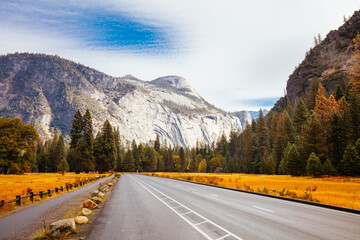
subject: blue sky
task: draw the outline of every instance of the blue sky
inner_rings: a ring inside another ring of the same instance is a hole
[[[303,0],[299,1],[277,0],[259,0],[255,1],[235,0],[102,0],[73,0],[53,1],[0,0],[0,55],[15,52],[38,52],[58,55],[94,68],[114,76],[122,76],[131,74],[143,80],[152,80],[158,77],[168,75],[178,75],[186,78],[201,95],[212,104],[229,111],[256,110],[260,108],[270,108],[284,93],[288,76],[303,59],[307,50],[313,46],[313,37],[320,33],[323,37],[331,30],[338,28],[343,22],[343,16],[347,17],[360,8],[360,2],[356,0]]]

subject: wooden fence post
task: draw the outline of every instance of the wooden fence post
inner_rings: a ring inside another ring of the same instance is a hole
[[[20,206],[21,206],[21,197],[22,196],[18,195],[16,197],[16,204]]]
[[[63,191],[63,186],[61,186],[60,190]]]
[[[51,195],[51,190],[49,188],[48,191],[47,190],[48,193],[49,198]]]
[[[0,208],[5,205],[5,200],[1,200],[0,203]]]
[[[43,191],[40,191],[39,194],[39,195],[42,200],[43,196]]]
[[[30,201],[33,202],[34,202],[34,193],[32,192],[30,192]]]
[[[57,194],[58,192],[58,188],[56,186],[55,191]]]

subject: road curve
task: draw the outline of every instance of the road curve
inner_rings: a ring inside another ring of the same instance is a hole
[[[50,199],[32,206],[20,211],[4,217],[0,219],[0,240],[7,239],[13,239],[26,233],[28,228],[36,222],[37,223],[42,216],[66,201],[68,201],[74,198],[79,195],[91,190],[95,187],[101,182],[106,181],[112,177],[108,177],[100,180],[87,186],[81,188],[59,196]]]
[[[302,239],[359,239],[360,233],[360,215],[308,205],[218,188],[190,183],[169,179],[139,175],[123,174],[113,190],[111,199],[107,201],[101,214],[95,223],[87,239],[93,240],[100,239],[226,239]]]

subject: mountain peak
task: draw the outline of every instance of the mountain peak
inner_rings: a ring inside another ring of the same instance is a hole
[[[155,79],[149,83],[151,83],[155,85],[160,85],[164,87],[170,87],[180,89],[186,89],[193,90],[192,86],[190,84],[185,78],[178,76],[166,76]]]

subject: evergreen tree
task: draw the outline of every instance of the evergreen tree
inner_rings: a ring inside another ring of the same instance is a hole
[[[313,151],[310,156],[307,162],[306,170],[307,174],[314,177],[318,177],[322,175],[323,171],[323,167],[320,160]]]
[[[58,139],[55,150],[56,155],[55,155],[54,159],[54,163],[56,167],[55,171],[62,171],[62,170],[66,171],[70,170],[67,168],[59,170],[58,167],[59,166],[60,166],[64,167],[65,166],[60,164],[64,161],[65,161],[66,154],[65,150],[65,141],[63,135],[61,134]],[[67,167],[68,165],[66,161]]]
[[[324,164],[323,167],[323,173],[326,175],[333,175],[331,176],[337,175],[337,171],[329,159],[327,159]]]
[[[69,166],[65,158],[63,158],[57,167],[59,173],[60,172],[63,176],[65,172],[69,171]]]
[[[114,136],[116,152],[116,158],[115,171],[119,172],[122,171],[123,152],[123,149],[120,138],[120,133],[119,128],[118,126],[115,130],[114,128]]]
[[[305,175],[306,171],[306,161],[300,158],[300,155],[295,144],[292,144],[290,148],[289,154],[288,157],[288,169],[289,173],[293,176],[300,176]]]
[[[297,104],[295,108],[294,121],[293,119],[294,124],[294,128],[295,127],[298,134],[302,131],[303,126],[306,122],[310,114],[305,104],[301,99]]]
[[[83,121],[81,113],[79,109],[76,112],[72,121],[71,133],[71,137],[70,148],[73,149],[78,149],[80,144],[80,142],[83,136],[82,137],[83,127]]]
[[[350,144],[345,150],[343,158],[341,162],[341,168],[340,166],[341,172],[342,174],[348,176],[359,176],[360,174],[360,159],[357,151],[354,146]]]
[[[286,110],[282,113],[281,113],[278,119],[278,122],[276,130],[276,136],[274,146],[274,150],[276,159],[276,163],[278,164],[280,163],[283,151],[289,142],[294,144],[295,138],[295,129],[293,125],[292,121],[289,115]]]
[[[154,143],[154,147],[155,151],[158,151],[156,152],[160,153],[160,142],[159,137],[160,136],[156,135],[156,139]]]
[[[80,149],[80,145],[83,138],[83,119],[80,111],[79,108],[76,112],[72,121],[71,134],[70,151],[69,153],[70,155],[68,159],[71,167],[72,164],[74,168],[77,174],[83,170],[83,164],[82,162],[83,160]]]
[[[123,163],[123,171],[128,172],[134,172],[135,170],[135,165],[133,155],[131,150],[129,149],[128,149],[125,154],[124,156]]]
[[[267,152],[264,155],[263,159],[261,160],[260,169],[260,173],[263,174],[268,174],[270,175],[275,174],[275,169],[276,165],[273,156]]]
[[[96,168],[99,172],[104,172],[112,170],[115,166],[116,156],[116,150],[115,139],[114,135],[113,128],[108,120],[106,120],[103,125],[101,132],[98,133],[95,139],[94,146],[94,153]]]
[[[278,170],[279,174],[283,174],[284,175],[289,174],[289,170],[288,165],[290,151],[292,144],[290,143],[288,143],[285,149],[284,149],[282,158],[280,163],[279,166]]]
[[[305,162],[313,151],[320,159],[326,159],[327,153],[326,139],[325,135],[324,130],[320,122],[315,115],[312,115],[305,126],[304,127],[299,139],[299,141],[300,151],[303,159]]]
[[[93,171],[94,169],[94,158],[93,153],[94,149],[94,139],[93,135],[92,118],[90,113],[88,109],[87,109],[83,117],[83,135],[80,144],[81,159],[80,161],[82,166],[81,165],[81,170],[86,171]]]
[[[184,148],[182,147],[181,146],[179,150],[180,164],[180,172],[183,172],[185,170],[186,166],[186,162]]]
[[[136,143],[135,139],[133,139],[132,146],[132,152],[134,160],[135,168],[135,170],[141,171],[142,169],[142,165],[141,167],[142,163],[140,161],[139,149]]]
[[[263,109],[260,109],[259,118],[257,119],[256,128],[256,144],[252,145],[255,147],[256,145],[256,149],[254,149],[256,153],[255,158],[253,162],[253,166],[255,167],[254,172],[259,174],[260,170],[260,163],[265,153],[265,152],[270,150],[270,137],[269,130],[266,124],[262,110]]]
[[[52,172],[56,172],[57,170],[57,166],[59,163],[57,151],[58,142],[59,138],[59,136],[56,132],[53,138],[49,143],[49,150],[48,148],[49,154],[49,158],[48,163],[49,171]],[[60,160],[61,162],[61,157]]]

